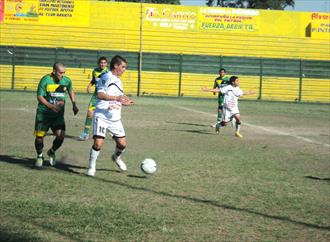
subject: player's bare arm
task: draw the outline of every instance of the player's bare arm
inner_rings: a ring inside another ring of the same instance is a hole
[[[122,103],[126,103],[130,100],[126,95],[114,96],[109,95],[103,92],[98,92],[97,94],[97,98],[102,99],[100,100],[113,101],[117,101]]]
[[[87,87],[87,93],[91,93],[91,89],[93,85],[93,84],[94,83],[90,82]]]
[[[69,92],[69,96],[72,103],[73,108],[72,106],[72,109],[75,116],[79,111],[78,107],[76,106],[75,97],[75,92],[72,90],[73,91]]]
[[[252,90],[248,90],[250,91],[243,91],[243,95],[251,95],[256,94],[256,92]]]
[[[216,93],[221,92],[219,89],[215,88],[216,89],[211,89],[207,87],[203,87],[202,90],[204,92],[211,92]]]
[[[122,103],[122,105],[127,106],[134,105],[135,103],[133,100],[129,99],[120,103]]]
[[[37,100],[41,103],[43,104],[48,108],[57,113],[58,112],[61,110],[61,106],[64,106],[60,104],[52,104],[47,101],[43,96],[37,96]]]

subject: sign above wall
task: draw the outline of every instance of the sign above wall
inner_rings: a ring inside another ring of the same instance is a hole
[[[6,0],[2,0],[4,5],[3,13],[3,21],[10,23],[32,23],[52,25],[81,26],[89,26],[89,2],[84,0]]]
[[[213,31],[221,31],[242,32],[257,32],[259,29],[259,10],[245,9],[238,9],[216,8],[205,8],[203,7],[199,9],[199,29],[202,31],[210,30]]]

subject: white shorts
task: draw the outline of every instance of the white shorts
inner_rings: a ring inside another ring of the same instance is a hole
[[[239,110],[238,107],[232,108],[234,109],[229,109],[225,107],[223,107],[222,119],[224,122],[228,122],[231,121],[234,115],[239,114]]]
[[[115,121],[109,121],[109,120],[98,117],[94,117],[93,124],[93,135],[100,136],[105,138],[107,133],[107,131],[111,134],[113,138],[121,138],[125,137],[125,131],[123,126],[121,120]]]

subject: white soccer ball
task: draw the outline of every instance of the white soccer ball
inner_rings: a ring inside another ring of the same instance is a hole
[[[147,174],[151,174],[155,172],[157,170],[157,166],[156,162],[152,159],[148,158],[146,159],[144,159],[141,163],[140,167],[142,171],[143,172]]]

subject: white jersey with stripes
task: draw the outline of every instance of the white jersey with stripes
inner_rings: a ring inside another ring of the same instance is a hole
[[[99,99],[97,99],[96,108],[94,112],[94,116],[97,117],[109,120],[110,121],[117,121],[121,119],[121,112],[122,104],[119,102],[114,100],[110,101],[103,100]],[[97,84],[97,93],[103,92],[104,93],[111,96],[120,96],[124,94],[123,91],[122,81],[116,76],[114,75],[110,72],[107,73],[103,75],[102,75],[100,79]]]
[[[231,110],[237,108],[238,108],[238,98],[243,95],[243,91],[237,86],[238,87],[235,87],[231,85],[228,85],[224,86],[219,88],[219,89],[224,96],[224,107],[229,109]]]

